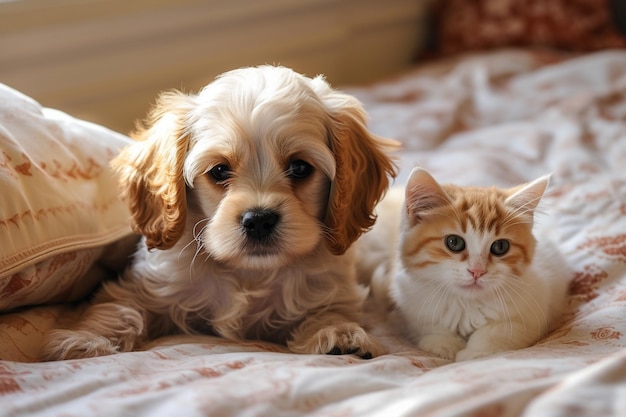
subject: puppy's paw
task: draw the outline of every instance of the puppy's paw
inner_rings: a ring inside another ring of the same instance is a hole
[[[44,335],[43,347],[40,354],[40,359],[44,361],[52,361],[88,358],[113,354],[118,352],[119,348],[106,338],[88,331],[62,330],[51,330]]]
[[[466,346],[466,341],[459,336],[451,334],[427,334],[420,338],[418,345],[418,348],[429,353],[448,360],[455,360],[456,354]]]
[[[464,349],[459,351],[456,355],[456,360],[457,362],[470,360],[477,359],[492,355],[499,352],[495,351],[480,351],[468,349]]]
[[[49,361],[86,358],[109,355],[120,352],[124,352],[132,350],[143,331],[144,323],[142,315],[136,310],[127,306],[113,303],[94,304],[87,310],[75,329],[68,330],[62,329],[51,330],[44,335],[43,347],[40,354],[40,359]]]
[[[339,323],[341,324],[330,325],[322,328],[302,343],[298,344],[296,339],[287,344],[291,350],[300,353],[331,354],[335,355],[346,354],[355,354],[365,359],[369,359],[386,353],[386,349],[363,329],[358,324],[350,322]]]

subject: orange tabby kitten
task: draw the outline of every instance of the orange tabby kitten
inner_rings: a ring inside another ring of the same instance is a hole
[[[509,189],[441,185],[425,170],[417,168],[412,171],[406,187],[399,238],[399,256],[396,264],[385,278],[391,297],[404,321],[408,334],[422,350],[444,358],[459,361],[482,357],[500,352],[527,347],[535,343],[547,333],[565,306],[568,273],[565,263],[556,246],[534,222],[534,212],[548,184],[548,177],[542,177],[530,183]]]

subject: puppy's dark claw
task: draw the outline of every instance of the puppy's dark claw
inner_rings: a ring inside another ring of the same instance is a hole
[[[348,351],[344,352],[338,347],[335,346],[334,348],[330,350],[327,354],[332,355],[354,354],[355,354],[363,359],[372,359],[372,355],[370,352],[366,352],[361,354],[358,353],[358,349],[352,349]]]
[[[343,353],[340,348],[335,346],[326,354],[333,355],[342,355]]]

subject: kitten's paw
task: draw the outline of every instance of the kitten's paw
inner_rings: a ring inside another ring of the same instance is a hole
[[[60,330],[50,330],[44,337],[43,346],[40,355],[41,361],[52,361],[87,358],[109,355],[118,352],[119,348],[106,338],[102,336],[94,334],[88,331]]]
[[[365,359],[369,359],[386,353],[386,349],[363,329],[358,324],[349,322],[337,324],[324,327],[316,332],[312,337],[302,343],[293,340],[288,343],[288,347],[293,351],[299,353],[331,354],[335,355],[346,354],[355,354]]]
[[[448,360],[455,360],[456,354],[466,346],[466,340],[457,335],[451,334],[428,334],[420,338],[418,345],[418,348],[429,353]]]

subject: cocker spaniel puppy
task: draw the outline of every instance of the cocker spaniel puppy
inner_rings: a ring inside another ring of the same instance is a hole
[[[51,360],[91,357],[133,350],[147,340],[170,333],[210,333],[233,339],[260,339],[285,344],[292,352],[303,353],[355,354],[367,358],[384,353],[384,348],[358,325],[359,310],[366,293],[357,285],[354,259],[349,247],[375,220],[373,209],[397,171],[390,155],[397,143],[372,134],[366,129],[364,109],[354,97],[332,89],[322,77],[308,78],[284,67],[262,66],[235,70],[222,75],[194,96],[175,91],[162,93],[144,125],[136,133],[137,142],[124,149],[113,162],[131,210],[133,228],[143,237],[132,264],[117,282],[105,282],[78,322],[69,329],[54,329],[46,335],[41,358]]]

